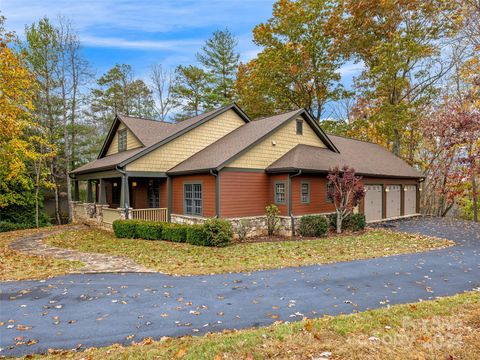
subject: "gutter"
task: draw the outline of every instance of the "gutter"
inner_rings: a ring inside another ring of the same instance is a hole
[[[217,170],[211,169],[209,170],[210,174],[216,178],[216,191],[215,189],[216,194],[214,195],[216,195],[215,199],[216,199],[215,203],[216,211],[216,218],[219,218],[220,216],[220,191],[219,186],[220,188],[219,174]]]
[[[290,217],[291,222],[291,226],[292,236],[293,236],[295,232],[295,228],[294,219],[291,209],[292,209],[292,190],[291,179],[294,177],[299,176],[302,174],[302,170],[297,170],[299,171],[295,174],[289,174],[288,177],[288,187],[289,195],[288,210],[288,214]]]

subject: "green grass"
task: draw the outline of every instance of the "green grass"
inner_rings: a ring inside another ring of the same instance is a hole
[[[373,230],[358,234],[324,238],[316,240],[276,242],[246,243],[219,248],[196,246],[183,243],[134,239],[117,239],[112,233],[94,229],[79,231],[69,231],[47,238],[48,243],[55,246],[88,252],[103,253],[130,257],[138,263],[161,272],[170,274],[187,275],[234,272],[249,271],[316,264],[321,264],[417,252],[441,248],[452,245],[451,241],[414,234],[409,234],[380,230]]]
[[[237,331],[225,331],[219,334],[210,334],[198,337],[167,338],[157,341],[146,339],[127,347],[118,345],[96,349],[92,348],[80,353],[64,351],[36,357],[49,360],[64,359],[195,359],[311,359],[319,356],[324,352],[331,352],[331,359],[480,359],[480,293],[472,292],[455,296],[413,304],[397,305],[350,315],[329,316],[318,319],[307,319],[294,323],[280,323],[262,328]]]
[[[0,281],[13,280],[41,279],[49,277],[64,275],[76,270],[84,266],[83,262],[75,261],[54,259],[49,257],[28,255],[27,254],[15,251],[9,248],[9,243],[20,237],[54,229],[58,229],[60,227],[45,227],[47,228],[22,230],[9,232],[0,233]]]

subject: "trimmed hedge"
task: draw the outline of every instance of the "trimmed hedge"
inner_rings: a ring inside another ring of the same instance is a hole
[[[162,231],[162,236],[163,240],[165,240],[175,242],[186,242],[187,230],[188,225],[177,224],[173,223],[166,223],[163,228]]]
[[[136,224],[135,233],[135,237],[148,240],[162,240],[162,233],[164,224],[160,222],[148,221],[141,221]]]
[[[4,232],[11,231],[27,229],[33,227],[28,224],[18,223],[13,223],[9,221],[0,221],[0,232]]]
[[[364,230],[366,226],[366,222],[365,215],[360,213],[350,214],[343,220],[342,225],[342,230],[349,230],[355,232],[359,231]],[[336,218],[337,220],[336,214],[330,214],[329,217],[330,228],[336,231]]]
[[[195,225],[191,225],[186,228],[186,242],[192,245],[196,245],[203,246],[207,245],[208,240],[204,225],[196,224]]]
[[[329,223],[328,219],[324,216],[320,215],[307,215],[309,216],[304,216],[300,219],[300,223],[298,229],[299,235],[307,237],[317,237],[326,236],[329,228]]]
[[[213,218],[207,220],[204,224],[204,229],[206,233],[206,246],[214,246],[219,247],[226,246],[230,244],[233,238],[233,229],[232,225],[229,221],[221,219]]]
[[[112,225],[114,233],[117,238],[136,238],[136,230],[138,222],[137,220],[115,220]]]

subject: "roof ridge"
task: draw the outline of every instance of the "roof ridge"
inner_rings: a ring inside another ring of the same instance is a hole
[[[290,113],[302,111],[306,110],[303,108],[299,108],[295,110],[291,110],[279,113],[272,115],[261,117],[257,117],[259,118],[252,119],[252,122],[259,121],[274,117],[284,115]]]
[[[352,137],[348,137],[343,135],[339,135],[331,133],[327,133],[328,136],[333,136],[343,138],[348,140],[352,140],[361,142],[375,145],[379,146],[383,148],[384,148],[383,146],[379,144],[372,141],[357,139]]]

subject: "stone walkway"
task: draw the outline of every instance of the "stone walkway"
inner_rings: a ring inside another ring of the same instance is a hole
[[[49,245],[44,242],[45,237],[54,235],[65,231],[76,230],[80,231],[86,229],[86,226],[80,225],[61,230],[49,231],[22,237],[15,240],[10,243],[10,248],[17,251],[32,255],[51,257],[58,259],[80,261],[86,265],[78,270],[71,272],[78,273],[107,273],[130,272],[154,272],[154,271],[136,263],[131,259],[119,256],[114,256],[96,253],[89,253],[56,247]]]

